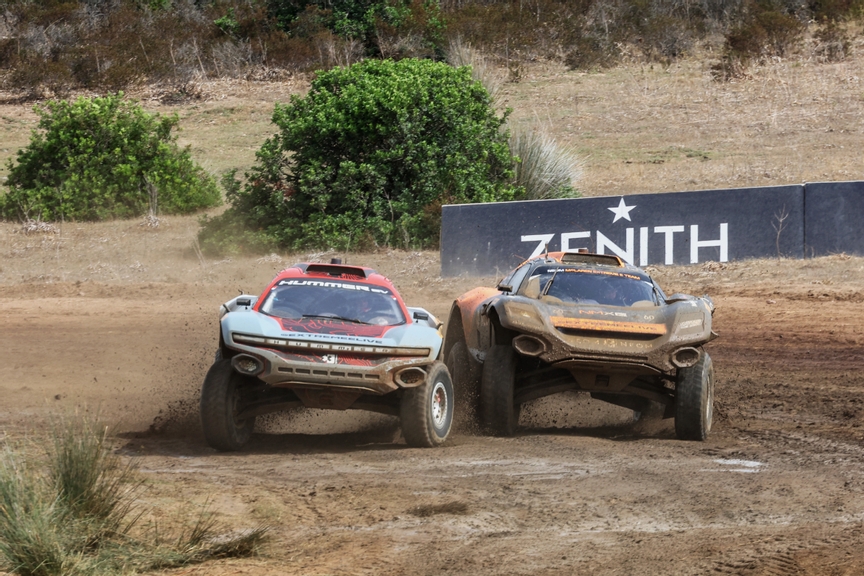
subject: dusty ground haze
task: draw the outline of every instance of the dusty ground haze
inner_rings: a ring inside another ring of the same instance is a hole
[[[475,285],[494,283],[498,278],[440,279],[437,253],[382,250],[366,254],[302,253],[216,259],[201,257],[194,248],[197,217],[166,217],[153,229],[136,220],[88,224],[65,222],[53,232],[25,234],[18,223],[0,223],[0,302],[4,311],[0,341],[0,441],[42,440],[49,419],[74,410],[96,412],[117,428],[120,453],[136,460],[149,487],[143,498],[151,517],[168,521],[180,502],[208,502],[224,522],[240,527],[271,524],[273,537],[259,558],[217,561],[162,574],[640,574],[850,575],[864,573],[864,376],[864,329],[858,321],[864,301],[864,258],[839,255],[809,260],[767,260],[649,269],[668,292],[708,293],[718,305],[714,323],[721,337],[707,346],[717,370],[717,422],[706,443],[678,442],[668,421],[637,428],[627,425],[630,414],[575,394],[554,396],[528,406],[515,439],[486,438],[458,432],[442,450],[407,449],[392,419],[362,414],[302,411],[266,421],[245,454],[219,454],[205,446],[197,424],[197,396],[217,343],[217,306],[240,292],[258,293],[277,271],[295,262],[342,256],[347,262],[372,266],[391,278],[409,304],[423,306],[445,319],[452,299]],[[513,122],[546,122],[560,142],[583,153],[587,164],[581,188],[587,196],[862,178],[862,57],[839,63],[779,62],[752,70],[750,79],[728,84],[713,84],[701,64],[686,62],[669,68],[621,67],[599,74],[579,74],[546,64],[529,68],[522,83],[506,85],[505,103],[514,108]],[[205,85],[205,100],[167,107],[138,92],[147,109],[180,114],[181,140],[209,171],[249,167],[270,126],[273,104],[305,89],[304,84],[221,83]],[[25,144],[36,117],[26,105],[0,105],[4,160]]]

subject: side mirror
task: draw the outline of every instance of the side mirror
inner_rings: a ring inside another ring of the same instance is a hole
[[[500,283],[497,287],[498,290],[502,292],[508,293],[512,293],[513,289],[512,285]]]
[[[415,311],[413,314],[413,319],[415,320],[428,321],[430,316],[426,313],[419,312]]]
[[[251,299],[247,298],[243,298],[236,300],[236,304],[239,306],[249,307],[251,304]]]

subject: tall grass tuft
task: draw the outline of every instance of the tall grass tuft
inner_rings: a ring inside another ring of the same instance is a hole
[[[26,467],[26,463],[7,446],[0,455],[0,554],[11,571],[24,576],[45,576],[68,573],[74,569],[77,559],[67,553],[67,543],[64,532],[58,529],[57,500],[52,500],[41,479]]]
[[[529,128],[511,127],[511,134],[509,142],[511,153],[520,160],[515,165],[515,184],[524,189],[524,195],[519,199],[535,200],[557,198],[575,198],[582,195],[575,186],[582,175],[582,161],[573,154],[561,149],[555,141],[543,128],[535,127]]]
[[[119,456],[111,451],[107,428],[98,426],[94,421],[83,419],[63,419],[53,430],[53,448],[48,455],[48,472],[63,512],[72,520],[88,523],[94,531],[93,538],[126,531],[138,517],[130,517],[135,500],[135,493],[142,484],[134,479],[135,471],[133,463],[123,464]]]
[[[503,74],[496,68],[484,54],[459,38],[450,39],[446,52],[446,62],[454,67],[470,66],[472,71],[472,79],[480,82],[490,95],[494,103],[498,97],[505,82]]]
[[[156,527],[137,529],[136,524],[142,515],[136,502],[143,485],[136,477],[134,464],[126,464],[112,450],[107,428],[85,418],[64,420],[53,429],[53,442],[45,460],[25,457],[23,451],[6,446],[0,454],[0,569],[24,576],[69,576],[128,573],[193,564],[212,558],[237,557],[255,554],[266,537],[267,527],[261,527],[240,532],[222,532],[213,515],[204,508],[190,528],[179,533],[161,534]]]

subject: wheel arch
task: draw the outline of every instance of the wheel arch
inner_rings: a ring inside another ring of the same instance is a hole
[[[512,330],[508,329],[503,326],[497,306],[494,305],[489,307],[486,313],[489,319],[491,332],[490,339],[490,345],[511,345],[517,333]]]
[[[446,360],[452,348],[457,342],[461,340],[467,342],[467,334],[464,327],[463,316],[464,312],[459,305],[458,301],[454,301],[451,307],[450,313],[448,317],[442,350],[441,357]]]

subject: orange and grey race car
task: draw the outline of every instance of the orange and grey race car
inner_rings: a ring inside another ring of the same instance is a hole
[[[663,405],[663,418],[674,418],[678,438],[704,441],[712,426],[714,380],[712,362],[702,346],[718,336],[712,331],[713,302],[708,296],[697,297],[681,294],[666,296],[658,284],[644,271],[621,260],[617,256],[576,252],[548,253],[522,263],[494,288],[475,288],[454,301],[447,327],[444,353],[458,396],[478,399],[480,422],[495,435],[512,435],[518,423],[521,403],[567,390],[589,391],[592,397],[644,413],[654,406]]]

